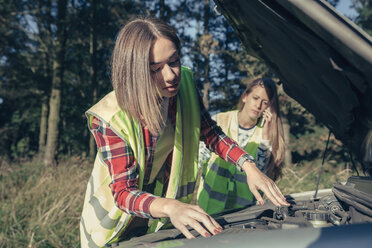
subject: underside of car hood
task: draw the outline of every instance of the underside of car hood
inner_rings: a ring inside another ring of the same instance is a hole
[[[341,140],[357,157],[359,161],[368,160],[368,149],[372,151],[372,41],[371,37],[349,20],[337,12],[334,8],[324,1],[313,1],[279,0],[275,1],[263,0],[215,0],[216,5],[236,31],[249,54],[261,59],[276,72],[286,93],[301,104],[321,122],[329,128],[337,139]]]

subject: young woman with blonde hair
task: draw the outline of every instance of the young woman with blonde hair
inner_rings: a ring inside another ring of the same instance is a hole
[[[114,90],[106,96],[86,112],[89,128],[96,140],[98,151],[91,177],[88,183],[80,226],[82,247],[109,245],[131,237],[159,230],[171,224],[178,229],[188,238],[194,237],[188,229],[188,225],[204,237],[217,234],[222,230],[221,226],[199,206],[189,204],[193,197],[198,166],[198,148],[199,140],[204,141],[210,149],[231,163],[242,168],[253,192],[258,195],[259,188],[277,205],[288,204],[273,181],[258,170],[251,157],[217,127],[203,106],[194,85],[192,73],[188,68],[181,66],[180,57],[180,42],[174,30],[160,19],[148,17],[132,19],[119,31],[113,52],[111,77]]]
[[[237,141],[240,146],[244,147],[245,151],[255,158],[257,167],[264,173],[272,179],[275,180],[281,175],[282,163],[284,159],[285,147],[283,130],[279,112],[278,97],[275,83],[271,79],[265,78],[259,78],[250,83],[246,88],[241,97],[236,110],[220,113],[213,117],[217,123],[228,136]],[[198,198],[198,203],[207,213],[212,214],[221,212],[225,210],[245,207],[254,204],[255,200],[253,195],[245,179],[244,173],[240,172],[235,166],[221,159],[215,154],[211,155],[211,152],[201,143],[199,160],[200,164],[207,164],[204,168],[202,179],[199,187]]]
[[[274,81],[268,78],[260,78],[251,82],[244,91],[239,101],[237,108],[239,111],[241,122],[244,120],[244,116],[248,117],[248,122],[243,124],[245,127],[252,126],[253,123],[259,120],[254,117],[251,118],[249,114],[244,114],[249,111],[248,109],[248,104],[246,104],[249,95],[253,92],[251,96],[256,103],[253,90],[256,89],[264,89],[268,97],[268,101],[263,101],[263,106],[256,109],[263,110],[262,115],[259,112],[259,116],[264,120],[263,127],[263,135],[262,139],[265,143],[265,140],[269,141],[269,153],[267,153],[268,160],[265,169],[266,174],[275,181],[281,174],[282,164],[283,160],[284,162],[285,148],[284,133],[280,116],[278,95],[276,86]],[[267,125],[264,125],[266,121]]]

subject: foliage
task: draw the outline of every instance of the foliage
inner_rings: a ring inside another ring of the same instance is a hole
[[[370,35],[372,35],[372,2],[369,0],[353,0],[352,2],[352,6],[356,11],[358,14],[354,21],[365,31]]]
[[[43,1],[12,1],[0,7],[2,15],[1,29],[3,34],[2,39],[0,71],[1,82],[0,93],[0,132],[1,136],[0,149],[0,156],[7,156],[15,159],[25,156],[31,157],[38,152],[38,139],[40,130],[41,106],[44,102],[48,103],[53,70],[53,59],[56,55],[56,50],[59,45],[56,41],[57,9],[56,1]],[[62,155],[68,153],[79,154],[87,150],[90,135],[86,129],[84,112],[98,99],[110,91],[111,87],[108,76],[109,59],[115,36],[119,28],[132,14],[140,12],[141,6],[131,1],[122,2],[114,1],[99,2],[96,7],[97,16],[95,20],[97,37],[97,55],[94,62],[99,65],[96,74],[97,84],[92,88],[90,76],[90,69],[91,63],[90,52],[89,27],[92,21],[90,14],[92,1],[86,1],[68,1],[67,27],[66,52],[63,66],[64,72],[62,86],[62,107],[60,113],[58,154]],[[93,96],[93,90],[97,91],[95,100]],[[27,141],[28,147],[23,147]]]
[[[69,0],[67,8],[67,25],[66,50],[62,88],[62,101],[60,113],[59,133],[57,154],[60,158],[65,154],[89,154],[89,136],[83,112],[112,89],[109,77],[110,55],[118,28],[135,14],[150,14],[161,17],[169,22],[176,28],[183,43],[182,61],[194,71],[198,89],[206,93],[211,113],[228,110],[235,107],[240,96],[249,81],[261,76],[276,77],[264,63],[247,54],[235,33],[224,17],[216,14],[213,9],[214,5],[212,1],[183,1],[168,3],[164,1],[99,1],[91,0],[73,1]],[[10,1],[1,5],[2,20],[0,28],[3,34],[0,38],[3,45],[1,49],[0,72],[1,81],[0,88],[0,156],[7,156],[14,160],[24,157],[31,157],[38,153],[38,138],[41,131],[41,105],[48,102],[53,68],[52,61],[55,56],[56,42],[55,44],[57,18],[56,9],[56,1],[34,0],[32,1]],[[324,146],[324,138],[328,132],[304,109],[282,92],[281,97],[281,112],[288,119],[291,127],[291,140],[289,147],[297,160],[319,157]],[[369,1],[352,1],[355,8],[360,14],[355,21],[368,31],[370,22]],[[92,59],[90,38],[93,26],[96,42],[96,54],[93,62]],[[95,80],[93,81],[91,72],[94,62],[95,66]],[[95,18],[90,17],[94,3]],[[342,149],[334,147],[339,154],[345,153]],[[335,141],[335,146],[340,146],[339,142]],[[338,0],[331,3],[336,6]],[[340,160],[346,156],[340,155]]]

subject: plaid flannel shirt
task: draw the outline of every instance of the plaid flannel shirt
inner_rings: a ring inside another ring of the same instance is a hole
[[[104,161],[107,164],[112,180],[110,187],[117,205],[121,210],[132,215],[145,218],[152,218],[149,209],[151,203],[157,196],[138,189],[138,182],[136,168],[136,161],[131,148],[128,143],[116,135],[110,128],[110,126],[105,124],[97,118],[94,118],[92,124],[92,132],[96,141],[97,147],[101,153]],[[239,147],[235,141],[227,137],[211,118],[205,108],[199,95],[199,101],[201,117],[201,125],[200,138],[206,145],[209,150],[216,153],[226,161],[234,164],[239,167],[248,158],[252,159],[244,150]],[[145,168],[144,185],[147,186],[151,172],[155,152],[157,137],[151,134],[146,128],[142,128],[144,140],[146,162],[145,163]],[[169,99],[168,117],[174,129],[176,122],[176,96]],[[172,155],[172,151],[168,156],[166,160],[163,178],[166,186],[169,178]]]

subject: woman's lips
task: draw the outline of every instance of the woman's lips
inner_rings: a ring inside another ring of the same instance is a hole
[[[252,114],[253,113],[256,115],[260,114],[259,113],[259,111],[252,110]]]
[[[170,90],[174,89],[177,89],[178,88],[178,84],[173,84],[173,85],[165,87],[164,89],[172,89]]]

